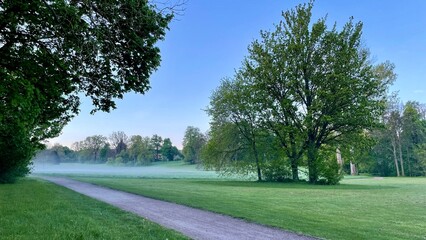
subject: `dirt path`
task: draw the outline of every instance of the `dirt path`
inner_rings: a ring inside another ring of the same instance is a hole
[[[176,204],[144,197],[91,184],[60,177],[50,177],[44,176],[43,179],[47,180],[93,198],[107,203],[138,215],[168,228],[176,230],[193,239],[212,239],[216,240],[223,239],[260,239],[268,240],[273,239],[315,239],[273,228],[268,227],[223,215]]]

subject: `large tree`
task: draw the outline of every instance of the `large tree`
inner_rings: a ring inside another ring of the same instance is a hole
[[[338,175],[338,170],[322,166],[331,162],[319,155],[323,147],[337,146],[338,142],[344,140],[343,136],[358,135],[375,127],[384,110],[388,85],[394,80],[393,65],[389,63],[374,65],[370,62],[369,52],[362,44],[362,22],[354,23],[351,18],[339,31],[335,25],[330,29],[326,24],[326,18],[321,18],[315,22],[311,21],[313,3],[309,2],[283,13],[283,19],[276,27],[274,31],[262,31],[260,40],[254,41],[249,47],[249,53],[239,71],[244,85],[254,96],[250,103],[256,107],[256,123],[272,133],[278,138],[284,152],[290,161],[293,179],[298,180],[298,167],[301,161],[306,158],[309,172],[309,181],[314,184],[321,178],[327,178],[333,170]],[[251,106],[243,101],[251,98],[239,99],[245,106]],[[235,111],[228,114],[227,118],[231,120]],[[234,98],[242,98],[235,94]]]
[[[84,1],[80,0],[38,0],[34,1],[20,0],[0,0],[0,130],[1,134],[0,145],[0,181],[12,181],[17,177],[22,176],[28,172],[27,166],[32,155],[40,146],[40,141],[58,135],[65,124],[78,113],[79,99],[82,94],[90,97],[94,105],[93,112],[98,110],[109,111],[115,108],[114,99],[122,98],[124,93],[131,91],[144,94],[150,87],[149,77],[153,71],[157,69],[160,63],[160,56],[156,41],[163,39],[168,25],[173,16],[173,8],[157,9],[155,5],[145,0]]]
[[[249,48],[249,54],[243,67],[247,77],[251,79],[254,88],[264,106],[263,117],[266,123],[278,136],[282,136],[282,143],[287,152],[297,160],[304,153],[307,157],[309,173],[309,182],[314,183],[319,180],[321,160],[318,156],[321,146],[338,140],[340,136],[351,134],[372,128],[384,109],[384,103],[388,85],[395,78],[392,73],[393,65],[388,63],[380,64],[376,66],[372,65],[369,58],[369,51],[363,47],[361,38],[362,32],[362,22],[354,23],[351,18],[339,31],[335,25],[330,29],[326,24],[326,18],[321,18],[315,22],[311,21],[313,3],[299,5],[294,9],[284,12],[283,19],[272,32],[261,32],[261,41],[254,41]],[[274,124],[269,124],[272,119]]]

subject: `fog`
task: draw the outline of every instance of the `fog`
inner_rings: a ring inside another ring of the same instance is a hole
[[[194,165],[188,165],[181,162],[172,162],[170,163],[163,163],[146,166],[135,167],[123,166],[115,166],[104,164],[91,164],[69,163],[54,164],[42,163],[34,163],[32,173],[35,174],[57,174],[64,175],[87,176],[99,176],[97,177],[106,176],[129,177],[162,178],[219,178],[219,176],[216,172],[200,170]]]

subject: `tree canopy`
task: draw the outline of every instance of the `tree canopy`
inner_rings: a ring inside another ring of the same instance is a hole
[[[0,98],[0,126],[1,138],[0,146],[2,154],[0,161],[0,182],[9,181],[28,172],[27,165],[35,150],[41,146],[40,141],[58,135],[65,124],[79,112],[80,95],[90,96],[94,106],[93,112],[99,110],[107,112],[115,108],[115,99],[122,98],[125,93],[132,91],[143,94],[150,88],[149,77],[160,65],[160,52],[155,42],[164,38],[166,29],[173,16],[173,11],[161,11],[146,0],[103,1],[55,0],[44,1],[0,0],[0,11]]]
[[[201,151],[206,142],[206,136],[201,132],[199,128],[191,126],[188,126],[185,132],[183,142],[183,147],[182,151],[184,156],[184,160],[189,163],[191,164],[200,163],[201,161]]]
[[[309,182],[315,183],[330,173],[330,169],[322,167],[328,162],[319,155],[329,145],[336,144],[346,135],[358,133],[375,127],[385,107],[387,88],[394,79],[393,65],[387,62],[376,65],[371,64],[368,50],[362,44],[362,22],[354,23],[351,18],[339,31],[335,24],[331,29],[326,24],[326,18],[320,18],[315,23],[311,20],[313,3],[311,2],[282,13],[283,19],[276,27],[274,31],[261,31],[261,40],[255,40],[249,47],[249,55],[243,60],[243,65],[236,74],[232,84],[249,88],[247,95],[235,95],[230,99],[226,99],[225,95],[220,96],[232,105],[236,101],[242,102],[245,109],[249,106],[255,106],[251,119],[257,122],[251,125],[263,129],[279,141],[285,156],[289,159],[294,180],[298,180],[298,167],[303,159],[307,160],[306,164],[309,172]],[[241,115],[240,108],[230,110],[222,119],[232,119]],[[212,114],[221,108],[215,101],[210,107]]]

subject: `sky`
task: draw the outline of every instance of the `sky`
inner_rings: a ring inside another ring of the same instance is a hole
[[[285,0],[188,0],[183,13],[171,22],[164,41],[158,43],[162,59],[161,65],[151,77],[151,88],[145,95],[126,94],[122,100],[117,100],[117,109],[109,113],[98,112],[93,115],[89,113],[92,108],[90,99],[82,99],[81,112],[63,130],[61,135],[48,141],[51,145],[57,143],[68,146],[77,141],[84,140],[87,136],[98,135],[108,136],[114,131],[123,131],[129,136],[133,135],[150,136],[156,134],[170,139],[174,145],[181,149],[184,133],[188,126],[198,127],[203,133],[209,130],[209,118],[205,111],[209,103],[209,98],[213,90],[219,86],[221,79],[233,76],[235,70],[239,68],[244,57],[248,55],[247,49],[250,43],[260,38],[260,30],[274,30],[274,24],[278,24],[282,17],[281,13],[307,1]],[[342,27],[352,16],[355,22],[363,21],[363,44],[370,49],[373,63],[380,63],[388,60],[396,65],[395,72],[398,76],[390,91],[397,91],[402,102],[413,100],[426,104],[426,13],[426,0],[316,0],[314,4],[312,22],[326,15],[329,28],[336,22],[337,27]]]

